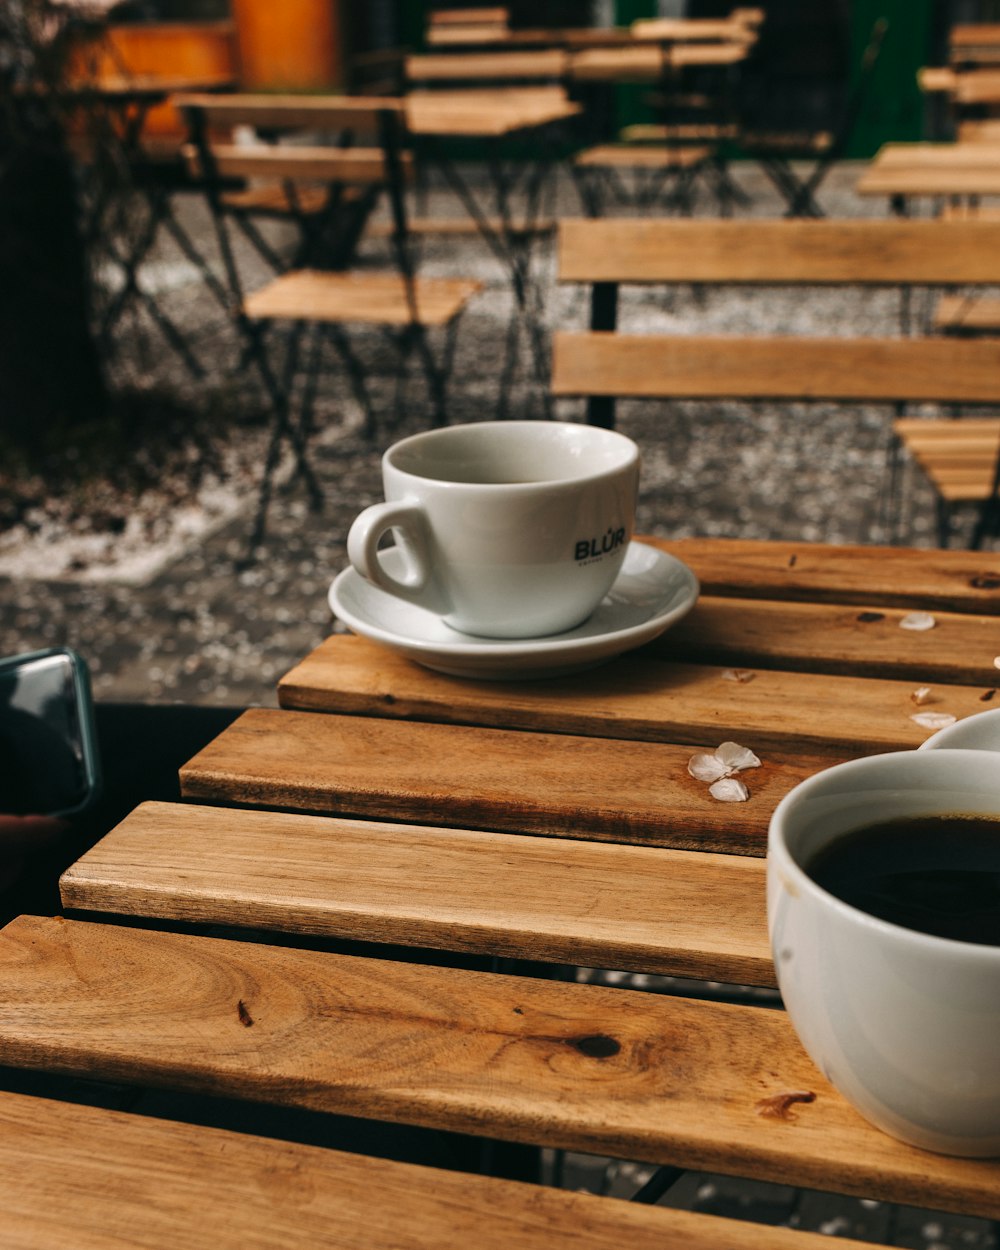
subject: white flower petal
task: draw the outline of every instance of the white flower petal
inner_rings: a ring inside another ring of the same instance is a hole
[[[921,632],[935,628],[936,620],[932,614],[925,612],[912,612],[900,619],[899,624],[900,628],[912,631]]]
[[[929,699],[932,692],[931,687],[927,686],[922,686],[915,689],[910,696],[911,701],[919,706],[925,704]]]
[[[951,714],[936,712],[924,712],[913,715],[909,718],[922,727],[935,730],[945,728],[955,723],[957,718]]]
[[[742,669],[726,669],[721,673],[722,679],[738,683],[744,684],[753,680],[756,675],[753,671]]]
[[[1000,655],[994,657],[993,663],[995,668],[1000,669]]]
[[[731,771],[737,771],[748,768],[760,767],[762,761],[749,749],[731,741],[727,741],[721,744],[716,751],[716,757]]]
[[[743,802],[749,798],[749,792],[745,784],[737,778],[729,777],[716,782],[708,789],[711,796],[717,800],[727,802]]]
[[[715,755],[705,753],[692,756],[688,763],[688,773],[697,780],[709,782],[716,781],[729,775],[729,768]]]

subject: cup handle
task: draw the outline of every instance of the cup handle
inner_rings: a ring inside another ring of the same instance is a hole
[[[382,590],[435,612],[443,613],[446,609],[434,580],[430,563],[427,519],[419,503],[403,500],[372,505],[357,516],[351,526],[347,537],[347,552],[351,564],[360,575]],[[389,573],[379,555],[379,543],[383,535],[393,529],[403,564],[403,576],[399,578]]]

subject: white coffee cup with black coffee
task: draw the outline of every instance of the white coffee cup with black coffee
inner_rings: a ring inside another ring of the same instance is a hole
[[[818,1069],[862,1115],[891,1135],[919,1147],[948,1154],[982,1157],[1000,1155],[1000,757],[988,751],[943,750],[884,754],[837,765],[796,786],[778,805],[770,823],[767,874],[768,923],[779,988],[792,1023]]]

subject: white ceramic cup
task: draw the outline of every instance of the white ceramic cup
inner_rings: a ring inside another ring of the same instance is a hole
[[[984,1157],[1000,1154],[1000,948],[933,936],[883,921],[840,900],[819,886],[803,868],[821,847],[845,833],[897,817],[963,812],[1000,815],[1000,758],[986,751],[945,750],[877,755],[832,767],[795,787],[777,806],[770,824],[767,872],[767,910],[773,956],[785,1007],[809,1055],[828,1079],[867,1119],[893,1136],[914,1145],[947,1154]]]
[[[971,715],[958,720],[953,724],[937,732],[920,744],[918,750],[930,750],[962,748],[1000,752],[1000,707]]]
[[[618,576],[632,535],[639,474],[639,450],[633,441],[618,433],[583,424],[545,421],[501,421],[446,427],[411,436],[390,447],[381,460],[386,501],[369,507],[355,519],[348,536],[348,556],[357,572],[381,589],[440,615],[449,626],[467,634],[499,638],[526,638],[557,634],[578,626],[593,612]],[[391,529],[406,567],[402,579],[389,574],[378,555],[380,540]]]

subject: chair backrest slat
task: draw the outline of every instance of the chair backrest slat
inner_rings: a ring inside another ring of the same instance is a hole
[[[1000,340],[765,337],[753,338],[646,335],[624,335],[612,332],[559,332],[553,338],[552,394],[562,397],[606,397],[811,401],[1000,403]]]
[[[451,82],[464,81],[485,83],[559,79],[565,76],[568,64],[568,55],[560,48],[509,52],[426,54],[409,56],[405,63],[406,78],[412,82]]]
[[[196,109],[208,127],[254,126],[263,129],[299,129],[332,130],[366,128],[375,131],[380,117],[388,111],[403,115],[404,105],[400,99],[392,97],[353,97],[324,94],[312,96],[284,95],[260,95],[239,93],[230,95],[181,95],[172,98],[172,103],[183,112]]]
[[[359,148],[339,149],[330,147],[215,144],[211,150],[217,173],[224,177],[260,177],[299,180],[331,181],[362,185],[384,182],[387,176],[384,152],[377,148]],[[184,154],[196,162],[198,158],[197,148],[187,146]]]
[[[493,7],[473,7],[461,9],[431,9],[426,20],[430,26],[466,25],[483,24],[508,24],[510,15],[509,7],[504,6]]]
[[[1000,223],[973,221],[942,222],[931,220],[731,220],[727,221],[585,219],[561,221],[559,231],[559,279],[574,282],[612,282],[642,284],[669,282],[775,284],[946,285],[1000,283]]]

